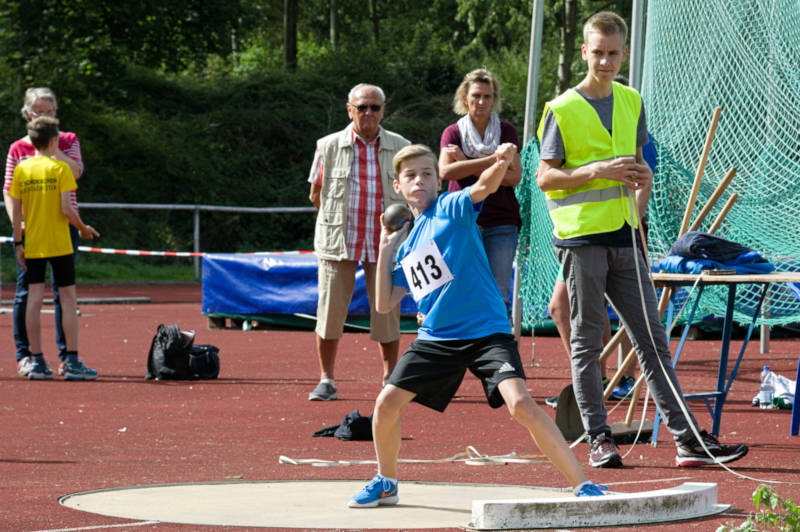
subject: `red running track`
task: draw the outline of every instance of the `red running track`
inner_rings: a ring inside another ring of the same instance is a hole
[[[306,396],[319,378],[314,338],[310,331],[240,330],[208,330],[200,307],[200,286],[134,285],[78,286],[78,298],[149,297],[152,303],[81,305],[80,332],[81,357],[101,374],[97,383],[31,382],[16,375],[10,314],[0,314],[0,331],[6,347],[0,365],[1,406],[0,413],[0,530],[30,531],[91,527],[139,530],[190,530],[197,527],[169,524],[137,526],[135,522],[81,512],[59,506],[58,497],[79,491],[139,485],[193,482],[294,479],[369,479],[375,471],[372,465],[324,468],[278,464],[278,457],[373,460],[372,443],[311,437],[315,430],[339,422],[345,414],[355,409],[368,416],[379,388],[380,366],[375,348],[366,334],[348,333],[341,342],[337,367],[338,402],[309,403]],[[740,473],[757,478],[790,481],[800,481],[800,438],[789,436],[789,411],[763,411],[750,407],[762,365],[768,363],[778,373],[793,377],[800,348],[798,340],[772,340],[770,355],[759,355],[757,341],[750,345],[723,415],[721,440],[750,444],[750,455],[732,466]],[[468,375],[454,401],[443,416],[413,403],[404,414],[402,458],[445,458],[472,446],[486,455],[539,454],[527,435],[503,409],[492,410],[485,404],[479,382]],[[699,521],[641,527],[660,531],[715,530],[719,524],[743,521],[743,515],[754,511],[751,496],[759,482],[740,478],[716,467],[681,469],[674,466],[674,447],[662,429],[658,448],[637,444],[621,470],[595,470],[587,465],[588,446],[583,442],[574,449],[590,479],[611,484],[616,491],[642,491],[693,481],[718,483],[719,502],[733,505],[728,513]],[[218,345],[223,367],[219,380],[200,382],[148,382],[143,380],[149,343],[159,322],[197,330],[196,342]],[[566,485],[553,466],[520,464],[490,467],[450,463],[401,465],[401,479],[550,486]],[[540,404],[570,381],[566,361],[559,338],[535,338],[535,362],[531,364],[531,337],[524,337],[521,346],[531,391]],[[694,341],[682,357],[679,373],[684,392],[706,390],[715,383],[718,342]],[[46,358],[55,363],[52,320],[45,315],[43,337]],[[798,501],[798,484],[776,486],[778,493]],[[710,426],[710,417],[700,403],[692,408],[704,427]],[[412,340],[412,335],[403,335],[402,348]],[[611,420],[621,419],[625,413],[620,409]]]

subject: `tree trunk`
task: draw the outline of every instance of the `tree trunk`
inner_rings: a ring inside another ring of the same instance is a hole
[[[563,0],[562,23],[560,30],[560,49],[558,63],[558,79],[557,94],[561,94],[571,86],[571,81],[572,77],[571,68],[575,52],[575,41],[577,10],[577,0]]]
[[[376,45],[379,41],[379,22],[377,8],[377,4],[378,0],[368,0],[368,6],[369,14],[372,26],[372,43]]]
[[[284,66],[287,71],[295,71],[297,66],[297,0],[284,0]]]
[[[337,9],[337,5],[336,0],[329,0],[330,6],[330,41],[332,49],[336,49],[338,44],[338,28]]]

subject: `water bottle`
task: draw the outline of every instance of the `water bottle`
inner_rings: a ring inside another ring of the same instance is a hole
[[[759,407],[762,409],[769,409],[773,407],[772,403],[774,391],[774,387],[771,381],[771,372],[769,366],[764,366],[760,378],[760,387],[758,396],[759,402]]]

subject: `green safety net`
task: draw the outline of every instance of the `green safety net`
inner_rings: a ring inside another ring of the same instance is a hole
[[[693,221],[729,169],[736,168],[738,173],[699,229],[707,230],[733,192],[740,196],[716,234],[760,251],[779,271],[800,271],[800,52],[800,1],[788,0],[651,0],[647,6],[642,94],[646,108],[648,127],[659,153],[649,211],[649,254],[655,266],[667,253],[678,234],[715,108],[722,110],[693,211]],[[523,301],[523,325],[528,327],[549,317],[547,307],[559,266],[551,240],[553,227],[535,177],[539,152],[535,139],[523,148],[523,180],[516,189],[524,221],[519,243],[520,295]],[[800,299],[789,284],[773,284],[758,322],[772,325],[800,322]],[[726,287],[707,287],[694,320],[724,316],[727,294]],[[758,285],[740,285],[733,319],[742,324],[751,321],[761,291]]]

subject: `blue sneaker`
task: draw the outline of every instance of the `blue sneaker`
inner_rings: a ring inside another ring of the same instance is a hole
[[[348,507],[355,508],[367,508],[376,507],[379,505],[393,505],[397,504],[399,500],[397,483],[390,480],[380,475],[376,475],[364,488],[350,499],[348,503]]]
[[[82,360],[78,359],[75,361],[67,360],[63,365],[63,375],[66,380],[74,381],[95,380],[97,379],[98,375],[97,371],[88,367],[83,364]],[[61,375],[61,370],[58,371]]]
[[[613,389],[609,397],[614,400],[622,400],[626,398],[630,393],[633,389],[635,384],[635,379],[630,376],[624,375]]]
[[[608,487],[604,485],[594,484],[589,481],[586,481],[581,484],[575,488],[574,493],[576,497],[597,496],[601,496],[606,494],[603,492],[608,490]]]
[[[27,375],[28,379],[33,380],[49,380],[53,379],[53,372],[49,368],[45,362],[37,362],[33,359],[31,362],[29,371]]]

